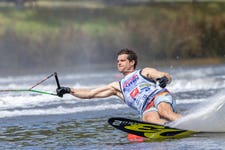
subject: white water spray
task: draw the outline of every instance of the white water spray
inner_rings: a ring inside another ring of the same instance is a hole
[[[175,122],[170,126],[183,129],[193,130],[196,131],[215,132],[225,132],[225,98],[224,91],[223,91],[214,96],[208,98],[206,101],[202,102],[196,106],[195,106],[190,110],[188,111],[187,115],[185,115],[180,119]]]

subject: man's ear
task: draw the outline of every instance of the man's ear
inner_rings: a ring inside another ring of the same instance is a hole
[[[132,60],[130,62],[134,67],[135,62],[136,61]]]

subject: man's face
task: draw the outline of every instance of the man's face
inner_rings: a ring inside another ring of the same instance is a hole
[[[134,61],[129,61],[128,59],[128,55],[126,54],[122,54],[118,56],[117,61],[117,65],[118,71],[124,74],[128,73],[134,70]]]

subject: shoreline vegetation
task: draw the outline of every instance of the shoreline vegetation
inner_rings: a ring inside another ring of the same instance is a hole
[[[43,70],[69,68],[73,66],[79,67],[102,64],[113,64],[114,66],[117,51],[122,48],[130,48],[136,50],[141,63],[166,66],[179,66],[217,64],[224,64],[225,56],[225,44],[224,40],[225,28],[225,2],[197,2],[192,1],[188,2],[166,1],[144,2],[132,1],[126,0],[126,4],[120,1],[100,0],[69,0],[65,1],[56,0],[52,1],[46,0],[39,0],[34,3],[27,3],[23,6],[16,6],[12,3],[0,2],[0,49],[1,53],[0,60],[0,73],[11,72],[23,72],[23,70]]]

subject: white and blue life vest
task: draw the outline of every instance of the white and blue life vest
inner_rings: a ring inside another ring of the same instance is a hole
[[[152,101],[156,94],[157,94],[160,92],[166,90],[157,86],[155,81],[147,78],[145,77],[141,74],[141,70],[137,70],[133,72],[124,77],[120,82],[120,87],[123,94],[124,100],[125,103],[129,106],[135,110],[139,112],[140,116],[143,113],[148,104]]]

